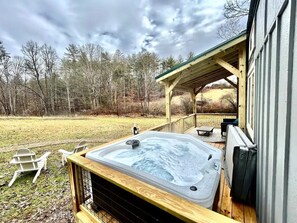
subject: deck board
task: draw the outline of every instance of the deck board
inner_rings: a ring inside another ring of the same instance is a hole
[[[240,203],[236,202],[232,202],[231,213],[231,218],[232,218],[240,222],[244,222],[244,205]]]
[[[222,196],[219,196],[218,204],[217,206],[217,210],[214,210],[219,213],[220,213],[220,212],[222,205]],[[222,194],[224,190],[224,184],[222,183],[219,184],[220,188],[219,195],[223,195]],[[223,182],[223,177],[225,176],[221,175],[220,177],[220,179],[221,177],[220,182]]]
[[[188,200],[182,198],[176,195],[153,186],[142,181],[120,172],[110,168],[104,165],[85,158],[83,153],[78,153],[73,155],[68,158],[68,165],[74,165],[78,167],[73,169],[82,168],[87,171],[89,171],[123,189],[140,198],[145,200],[150,203],[174,216],[186,222],[216,223],[221,222],[237,222],[232,219],[224,216],[215,212],[198,205]]]
[[[110,169],[98,163],[92,162],[85,158],[80,153],[70,157],[69,162],[77,165],[79,164],[89,171],[93,171],[96,175],[107,178],[113,183],[150,202],[158,207],[162,208],[166,207],[166,211],[177,216],[181,216],[189,221],[198,222],[233,222],[232,219],[246,223],[257,223],[255,208],[234,202],[230,196],[230,189],[225,178],[223,169],[222,168],[219,190],[219,196],[217,206],[214,203],[214,207],[217,207],[216,213],[193,204],[176,196],[142,182],[116,171]],[[213,146],[221,149],[224,147],[224,143],[209,143]],[[229,217],[229,219],[224,217],[223,215]]]
[[[221,193],[222,199],[221,197],[222,201],[221,208],[219,213],[231,218],[232,202],[230,195],[230,189],[225,179],[224,172],[222,171],[223,178],[223,182],[220,183],[223,184],[224,184],[224,189],[222,195]]]
[[[246,223],[257,223],[257,221],[255,209],[249,206],[244,206],[244,218]]]
[[[216,211],[220,214],[224,215],[240,222],[247,223],[257,223],[256,213],[255,208],[250,206],[246,205],[233,201],[230,195],[230,189],[225,178],[224,171],[224,169],[222,168],[219,191],[220,195],[217,206],[218,208]],[[224,147],[224,143],[208,143],[211,145],[217,148],[221,149]]]

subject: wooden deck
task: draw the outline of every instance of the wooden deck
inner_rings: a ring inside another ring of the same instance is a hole
[[[69,170],[73,204],[75,217],[77,222],[101,222],[80,202],[82,194],[78,179],[80,179],[80,173],[79,169],[82,168],[95,174],[111,182],[121,188],[141,198],[175,216],[187,222],[201,222],[205,223],[232,222],[240,222],[251,223],[256,222],[256,214],[254,208],[238,203],[234,202],[230,196],[230,190],[226,182],[224,175],[224,171],[222,171],[219,192],[218,202],[213,204],[218,208],[216,210],[212,211],[195,204],[163,190],[159,189],[127,175],[107,167],[99,163],[91,161],[84,157],[86,150],[68,157],[68,164]],[[208,143],[211,145],[221,149],[224,147],[224,143]],[[89,150],[94,150],[101,147],[101,146],[93,148]]]
[[[240,222],[247,223],[257,223],[255,208],[250,206],[246,205],[233,201],[231,197],[230,196],[230,189],[226,181],[224,174],[224,170],[222,169],[221,175],[220,186],[220,195],[219,200],[217,206],[218,207],[215,211],[221,214],[238,221]],[[221,149],[224,147],[224,143],[208,143],[213,146]]]

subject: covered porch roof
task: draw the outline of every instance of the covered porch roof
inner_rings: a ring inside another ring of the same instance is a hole
[[[238,89],[239,95],[238,108],[239,126],[244,129],[245,127],[245,114],[246,92],[246,32],[244,31],[238,35],[200,54],[189,60],[178,65],[156,77],[156,81],[165,84],[166,106],[166,114],[167,122],[171,122],[171,112],[170,107],[173,89],[191,93],[193,102],[193,112],[196,113],[196,95],[202,90],[205,85],[219,80],[224,79]],[[228,77],[234,74],[238,79],[237,84],[232,82]]]

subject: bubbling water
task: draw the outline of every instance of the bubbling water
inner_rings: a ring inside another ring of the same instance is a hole
[[[197,183],[203,178],[204,170],[208,162],[208,154],[202,150],[197,148],[194,144],[189,141],[183,141],[175,139],[166,139],[158,137],[150,137],[141,141],[139,147],[133,150],[124,148],[116,150],[105,155],[104,157],[111,160],[131,167],[137,170],[146,172],[156,177],[180,186],[189,186]]]

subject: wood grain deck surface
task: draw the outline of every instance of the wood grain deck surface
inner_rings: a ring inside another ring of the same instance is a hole
[[[214,211],[240,222],[247,223],[256,223],[257,221],[255,208],[250,206],[246,205],[233,201],[231,197],[230,196],[230,189],[225,178],[224,172],[223,168],[221,173],[220,188],[220,197],[217,205],[218,209]],[[223,149],[224,145],[224,143],[208,143],[211,145],[218,148]]]
[[[216,213],[201,207],[181,198],[159,189],[140,181],[104,166],[98,163],[90,161],[82,156],[86,152],[81,152],[70,157],[69,161],[83,167],[84,169],[88,170],[125,189],[138,196],[178,217],[184,218],[188,222],[233,222],[233,220],[246,223],[257,223],[255,208],[232,201],[230,194],[230,190],[227,184],[223,171],[222,171],[220,183],[220,193],[218,201]],[[211,145],[221,149],[224,147],[224,143],[208,143]],[[229,217],[227,219],[223,216]],[[116,220],[111,218],[110,220]]]

